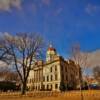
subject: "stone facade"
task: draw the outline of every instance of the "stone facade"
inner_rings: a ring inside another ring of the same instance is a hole
[[[79,68],[80,70],[79,66],[78,66],[73,62],[75,61],[70,60],[66,60],[62,57],[57,55],[57,53],[55,49],[50,45],[47,51],[46,57],[46,61],[45,62],[41,60],[42,61],[37,61],[34,66],[32,70],[31,70],[28,78],[27,87],[31,90],[46,90],[59,91],[62,83],[63,83],[63,84],[66,90],[67,89],[70,87],[73,87],[74,90],[77,86],[79,78]]]

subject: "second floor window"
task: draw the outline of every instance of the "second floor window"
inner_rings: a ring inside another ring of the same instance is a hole
[[[66,74],[66,79],[68,82],[68,76]]]
[[[55,71],[57,71],[57,66],[55,64]]]
[[[62,82],[64,79],[64,74],[62,74]]]
[[[45,75],[43,78],[43,81],[45,81]]]
[[[63,66],[61,66],[61,71],[63,71]]]
[[[50,69],[50,72],[52,72],[52,66]]]
[[[57,74],[55,74],[55,80],[59,79],[58,78]]]
[[[49,76],[47,76],[47,81],[49,81]]]
[[[31,84],[31,80],[30,78],[30,82]]]
[[[65,67],[65,71],[67,72],[67,67]]]
[[[51,82],[53,80],[53,76],[51,74]]]

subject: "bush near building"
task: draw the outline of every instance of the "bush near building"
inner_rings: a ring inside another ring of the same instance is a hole
[[[5,92],[10,90],[11,91],[19,90],[19,86],[16,86],[16,82],[5,81],[1,81],[0,84],[0,91],[1,91]]]

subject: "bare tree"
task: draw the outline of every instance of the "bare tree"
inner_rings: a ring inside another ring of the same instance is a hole
[[[100,85],[100,66],[97,66],[93,68],[93,74],[95,78],[99,83]]]
[[[4,70],[0,71],[0,78],[4,81],[14,81],[18,82],[19,80],[18,73],[15,71],[7,70]]]
[[[31,69],[34,65],[34,63],[40,56],[42,52],[44,44],[44,42],[41,36],[38,35],[33,33],[21,33],[14,35],[6,33],[7,34],[4,34],[2,38],[0,40],[0,60],[1,60],[7,63],[13,65],[16,70],[20,78],[22,86],[22,90],[21,93],[24,94],[25,94],[27,85],[27,80]]]
[[[83,80],[83,74],[85,70],[87,67],[88,57],[88,53],[87,52],[83,53],[82,53],[80,49],[80,45],[78,44],[74,44],[71,49],[71,56],[72,58],[79,67],[78,74],[79,72],[79,79],[78,77],[79,81],[80,88],[81,94],[81,99],[83,100],[82,88]]]

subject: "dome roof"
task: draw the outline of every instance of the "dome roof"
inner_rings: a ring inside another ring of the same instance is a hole
[[[56,49],[51,46],[53,45],[50,44],[47,50],[48,51],[55,51],[56,53]]]

